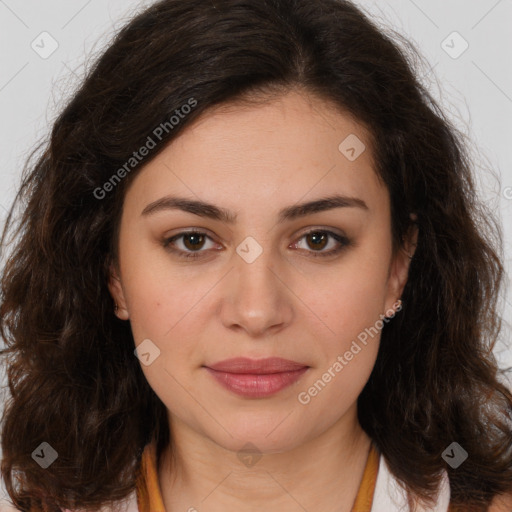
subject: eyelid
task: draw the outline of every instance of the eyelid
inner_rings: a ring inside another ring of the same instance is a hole
[[[334,228],[321,226],[310,226],[298,232],[300,233],[294,236],[297,237],[302,237],[305,235],[315,232],[324,232],[336,235],[343,238],[348,238],[344,231],[338,228]]]

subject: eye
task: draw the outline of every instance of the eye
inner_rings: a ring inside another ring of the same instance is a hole
[[[298,241],[291,245],[295,248],[303,248],[299,246],[301,240],[305,239],[308,246],[314,250],[308,251],[312,257],[326,257],[335,255],[351,244],[351,241],[345,236],[327,230],[315,229],[303,234]],[[208,239],[212,242],[212,238],[205,233],[200,231],[185,231],[164,240],[163,243],[164,248],[182,258],[196,258],[201,257],[203,252],[207,252],[200,249],[205,249],[205,243]],[[325,251],[325,247],[329,246],[328,240],[331,239],[331,245],[335,246],[329,250]],[[175,243],[180,240],[180,244]],[[176,247],[180,245],[181,243],[182,247]]]
[[[206,239],[212,240],[206,233],[198,231],[185,231],[187,232],[182,232],[170,238],[164,240],[164,247],[183,258],[197,258],[201,256],[201,252],[200,249],[204,247],[204,243]],[[182,244],[184,248],[180,248],[176,249],[173,245],[178,239],[183,239]]]
[[[313,257],[326,257],[335,255],[351,244],[351,241],[345,236],[327,230],[315,229],[303,234],[299,240],[299,242],[293,243],[294,247],[298,247],[301,240],[305,239],[306,243],[309,247],[314,249],[313,251],[309,251]],[[331,239],[331,249],[326,251],[322,250],[329,245],[329,239]]]

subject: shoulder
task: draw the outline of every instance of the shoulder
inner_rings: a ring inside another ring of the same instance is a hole
[[[499,495],[494,498],[487,512],[512,512],[512,492],[507,494]]]

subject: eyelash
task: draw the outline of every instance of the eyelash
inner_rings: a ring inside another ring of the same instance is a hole
[[[163,244],[164,248],[181,258],[186,259],[195,259],[203,256],[200,254],[206,252],[201,250],[190,252],[188,252],[173,248],[171,244],[176,240],[186,235],[203,235],[212,240],[206,233],[199,231],[191,230],[181,232],[174,236],[163,240]],[[327,230],[314,229],[305,233],[303,233],[299,239],[300,240],[309,235],[315,233],[325,234],[335,239],[337,242],[341,244],[339,247],[326,252],[310,251],[312,257],[328,257],[337,254],[353,243],[346,237]]]

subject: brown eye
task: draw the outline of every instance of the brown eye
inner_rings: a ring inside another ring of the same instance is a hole
[[[204,244],[205,238],[204,234],[194,233],[191,233],[183,235],[183,242],[185,247],[190,250],[196,250],[201,249]]]
[[[351,241],[347,237],[330,231],[317,229],[304,234],[302,236],[293,246],[297,248],[304,249],[314,257],[326,257],[335,255],[350,245],[351,245]],[[300,247],[301,241],[304,238],[307,247]],[[323,250],[330,244],[330,250]],[[330,240],[333,240],[335,244],[331,244]]]
[[[180,257],[187,258],[196,258],[204,256],[205,241],[212,239],[206,233],[194,231],[188,231],[186,232],[182,232],[170,238],[163,240],[163,247],[171,252],[176,254]]]
[[[327,244],[329,236],[322,232],[311,232],[306,235],[306,239],[308,244],[310,248],[317,250],[322,250]]]

